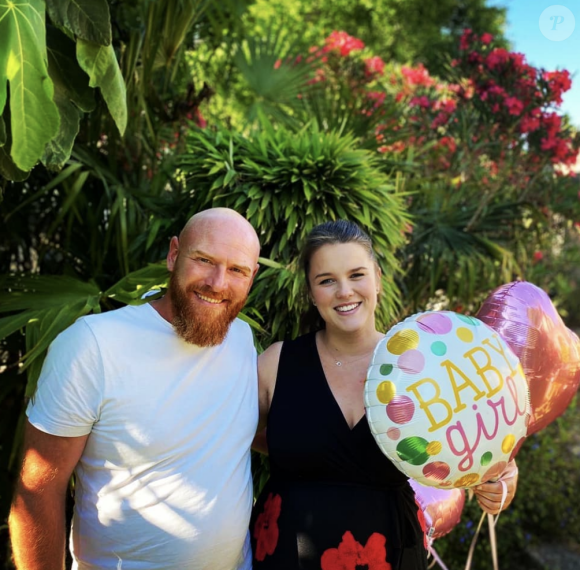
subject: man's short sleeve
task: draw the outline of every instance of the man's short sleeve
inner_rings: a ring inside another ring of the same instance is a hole
[[[29,404],[26,413],[31,424],[41,431],[57,436],[70,437],[86,435],[91,432],[93,424],[98,420],[102,397],[103,373],[103,365],[97,341],[85,319],[80,319],[56,338],[50,346],[39,378],[37,390]]]

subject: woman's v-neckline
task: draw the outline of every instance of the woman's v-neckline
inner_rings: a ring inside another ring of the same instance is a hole
[[[313,334],[313,348],[323,381],[330,398],[342,420],[343,424],[350,433],[352,433],[362,424],[363,426],[366,422],[366,413],[363,414],[355,424],[351,427],[345,416],[343,411],[335,396],[329,383],[322,362],[318,348],[316,337],[316,333]]]

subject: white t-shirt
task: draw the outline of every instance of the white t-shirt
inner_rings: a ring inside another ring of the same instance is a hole
[[[36,395],[26,411],[32,425],[45,432],[60,436],[90,435],[76,470],[76,489],[71,548],[79,569],[216,570],[251,569],[251,556],[247,531],[253,496],[249,450],[258,423],[257,358],[249,326],[235,319],[223,344],[206,349],[184,342],[152,306],[145,304],[82,318],[55,339],[45,360]]]

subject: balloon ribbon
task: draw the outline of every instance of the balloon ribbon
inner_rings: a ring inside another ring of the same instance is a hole
[[[502,498],[498,515],[495,519],[490,513],[483,512],[471,543],[466,563],[465,570],[470,570],[476,542],[484,520],[487,518],[488,522],[493,568],[493,570],[499,570],[497,551],[497,544],[495,532],[495,526],[503,509],[507,495],[507,486],[504,481],[500,481],[502,488]]]
[[[448,570],[448,568],[447,567],[439,556],[432,544],[429,544],[429,552],[433,557],[433,562],[429,565],[428,569],[433,567],[436,562],[442,570]]]

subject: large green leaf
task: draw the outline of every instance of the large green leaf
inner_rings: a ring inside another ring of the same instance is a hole
[[[4,31],[0,35],[0,116],[3,113],[7,98],[7,84],[8,78],[7,76],[8,60],[10,52],[10,36],[7,29],[8,21],[4,25],[1,21],[6,19],[7,13],[0,17],[0,31]],[[4,7],[0,7],[1,11]]]
[[[124,134],[127,123],[127,111],[126,88],[116,56],[112,45],[103,46],[79,38],[77,42],[77,59],[82,69],[90,76],[90,87],[99,87],[111,114],[121,134]]]
[[[47,145],[43,154],[42,159],[43,164],[48,168],[53,169],[59,169],[64,165],[70,156],[75,139],[79,131],[80,122],[82,114],[71,102],[61,88],[61,86],[55,82],[55,93],[54,100],[58,108],[60,117],[60,128],[57,134]]]
[[[0,283],[0,312],[9,312],[23,310],[45,310],[51,307],[59,307],[76,303],[92,298],[100,298],[101,294],[97,285],[93,283],[87,283],[71,277],[63,276],[33,276],[6,276]]]
[[[6,55],[0,62],[0,111],[4,107],[6,83],[6,77],[10,83],[10,103],[12,139],[11,156],[17,167],[24,171],[32,169],[39,159],[47,142],[55,136],[59,127],[59,119],[57,107],[53,100],[53,85],[48,73],[45,40],[45,19],[44,2],[40,0],[30,0],[26,3],[12,3],[0,4],[0,36],[2,43],[0,51],[6,50]]]
[[[6,317],[0,318],[0,340],[3,339],[26,326],[31,321],[36,319],[41,315],[41,311],[22,311],[22,312],[12,315]]]
[[[47,10],[52,21],[57,25],[65,28],[79,38],[102,45],[111,45],[111,28],[109,8],[107,0],[47,0]]]
[[[95,108],[94,92],[89,86],[89,78],[80,67],[74,55],[75,51],[75,44],[69,38],[54,27],[50,26],[47,29],[47,43],[49,72],[55,88],[54,100],[58,107],[61,123],[59,131],[54,139],[50,141],[41,160],[49,168],[61,168],[70,156],[75,139],[78,132],[82,111],[89,112]]]

